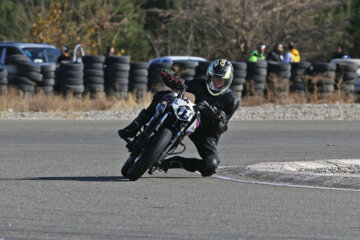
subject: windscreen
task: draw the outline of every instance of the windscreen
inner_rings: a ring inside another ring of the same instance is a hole
[[[60,51],[58,49],[54,48],[24,48],[23,50],[26,54],[33,62],[40,63],[56,63],[57,59],[60,55]]]

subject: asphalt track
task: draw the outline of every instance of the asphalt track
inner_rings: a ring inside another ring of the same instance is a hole
[[[116,130],[128,122],[64,120],[60,121],[0,120],[0,239],[144,239],[360,239],[360,192],[277,186],[230,181],[213,178],[203,178],[196,174],[178,170],[147,176],[135,182],[129,182],[120,176],[120,169],[127,155],[124,145],[117,137]],[[359,158],[360,121],[233,121],[219,143],[219,150],[223,166],[245,166],[256,163],[272,161],[318,160],[323,159]],[[197,155],[190,141],[185,141],[188,147],[185,156]]]

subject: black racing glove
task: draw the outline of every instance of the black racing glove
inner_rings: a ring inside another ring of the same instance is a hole
[[[178,77],[172,70],[165,68],[161,70],[161,75],[164,82],[167,86],[173,89],[180,90],[182,90],[184,87],[184,80]]]
[[[220,123],[225,123],[226,125],[227,118],[226,114],[224,111],[220,110],[218,110],[215,106],[211,106],[208,102],[204,101],[196,105],[195,109],[197,109],[201,112],[202,111],[208,111],[214,116],[216,121]]]
[[[228,120],[227,116],[225,112],[221,110],[218,110],[215,106],[211,106],[208,102],[204,101],[200,103],[199,103],[194,106],[194,108],[196,111],[200,111],[201,114],[205,114],[205,116],[208,116],[212,118],[213,123],[219,126],[219,132],[222,133],[226,131],[227,129],[227,124]]]
[[[220,110],[218,110],[216,114],[219,121],[220,122],[225,122],[227,121],[227,117],[225,112]]]

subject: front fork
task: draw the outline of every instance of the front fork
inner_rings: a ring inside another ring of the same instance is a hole
[[[137,154],[139,152],[135,150],[140,150],[147,144],[149,139],[153,137],[155,133],[159,132],[165,121],[168,117],[169,115],[170,114],[166,113],[157,121],[156,120],[157,118],[153,116],[147,124],[145,130],[143,131],[137,136],[132,140],[128,138],[123,139],[127,142],[126,146],[131,153]]]

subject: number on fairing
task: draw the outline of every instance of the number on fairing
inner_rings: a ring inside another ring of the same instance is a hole
[[[190,119],[189,118],[191,114],[191,110],[190,107],[189,107],[185,105],[181,106],[180,105],[177,111],[177,113],[178,117],[184,120]]]
[[[194,115],[194,111],[191,105],[185,101],[181,99],[175,99],[175,100],[172,105],[172,106],[177,117],[179,119],[183,121],[189,121]]]

